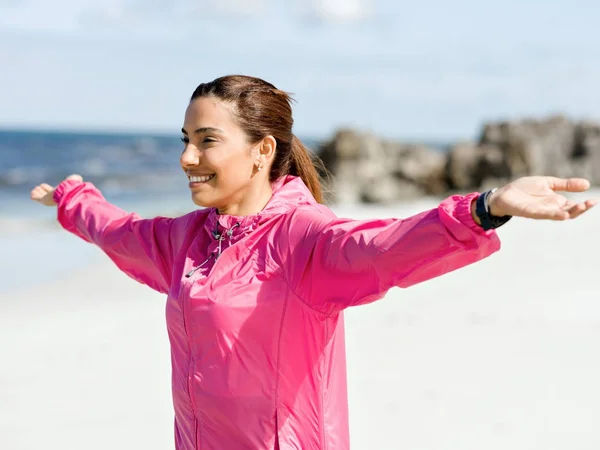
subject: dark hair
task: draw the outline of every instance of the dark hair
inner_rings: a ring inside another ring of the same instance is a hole
[[[233,106],[233,113],[237,122],[246,133],[250,142],[254,143],[271,134],[276,141],[277,146],[269,177],[272,182],[286,175],[292,175],[300,177],[309,189],[315,199],[320,203],[324,202],[320,173],[325,175],[326,171],[323,164],[318,156],[308,150],[300,140],[292,133],[293,121],[291,104],[293,100],[290,94],[280,90],[271,84],[259,78],[239,75],[229,75],[199,85],[192,94],[190,102],[201,97],[214,97]]]

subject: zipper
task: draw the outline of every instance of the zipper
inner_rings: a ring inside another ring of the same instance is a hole
[[[194,363],[194,359],[192,355],[192,347],[187,327],[186,312],[186,304],[185,297],[189,295],[193,281],[184,284],[183,295],[180,293],[179,299],[182,309],[183,328],[187,339],[190,353],[189,358],[187,372],[187,389],[190,402],[194,416],[194,423],[195,445],[198,446],[198,430],[199,422],[197,414],[197,406],[194,400],[192,381],[192,368]],[[202,263],[197,266],[192,268],[185,276],[186,279],[191,278],[196,272],[207,264],[212,258],[218,259],[222,252],[222,242],[227,238],[231,239],[234,229],[240,226],[239,221],[223,234],[218,232],[218,223],[217,228],[213,233],[213,237],[218,241],[218,246],[217,253],[211,253]]]
[[[197,410],[192,391],[192,367],[193,363],[192,352],[192,345],[189,337],[187,320],[186,319],[186,302],[182,300],[185,296],[189,295],[189,292],[193,283],[185,283],[182,290],[184,295],[180,294],[179,298],[182,310],[182,319],[184,331],[189,349],[189,354],[187,371],[186,376],[186,386],[188,395],[194,418],[193,422],[194,430],[194,445],[198,446],[198,425]],[[202,264],[191,271],[186,276],[188,279],[197,270],[203,266],[213,257],[212,253]]]

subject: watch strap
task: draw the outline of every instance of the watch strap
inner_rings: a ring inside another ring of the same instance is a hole
[[[513,217],[509,215],[505,216],[495,216],[490,213],[489,208],[489,197],[496,189],[489,190],[479,195],[476,201],[476,214],[481,222],[481,225],[484,230],[496,229],[506,223]]]

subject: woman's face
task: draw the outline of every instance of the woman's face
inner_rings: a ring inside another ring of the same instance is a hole
[[[203,207],[215,207],[222,211],[236,209],[234,205],[240,205],[256,182],[257,167],[260,163],[259,154],[256,143],[253,145],[247,141],[247,136],[235,121],[229,105],[212,97],[201,97],[192,101],[186,110],[184,124],[182,129],[184,146],[180,159],[181,166],[188,177],[193,203]]]

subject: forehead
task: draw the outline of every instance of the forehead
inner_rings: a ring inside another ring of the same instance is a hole
[[[225,130],[235,127],[234,119],[231,106],[213,97],[202,97],[194,100],[187,107],[184,120],[184,128],[188,131],[202,127],[206,127],[219,128]]]

